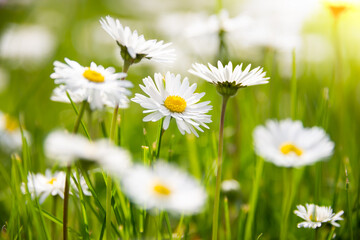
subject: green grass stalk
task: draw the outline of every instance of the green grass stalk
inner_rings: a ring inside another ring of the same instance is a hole
[[[253,227],[255,215],[259,189],[260,185],[260,182],[263,171],[264,160],[260,157],[256,165],[254,182],[250,201],[250,206],[246,223],[245,230],[245,240],[253,239],[252,237]]]
[[[230,96],[223,96],[220,121],[219,134],[218,156],[217,161],[217,168],[216,185],[214,201],[213,219],[212,234],[212,240],[214,240],[218,239],[218,218],[219,214],[220,196],[221,174],[222,170],[223,152],[223,138],[224,124],[226,108],[229,97]]]

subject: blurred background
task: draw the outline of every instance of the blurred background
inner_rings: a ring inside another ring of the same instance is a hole
[[[177,163],[210,186],[214,182],[212,165],[217,153],[210,147],[216,142],[220,109],[220,97],[210,85],[186,72],[194,62],[215,64],[217,60],[263,66],[271,79],[269,84],[241,90],[230,102],[225,127],[225,142],[224,179],[237,179],[241,184],[242,202],[248,202],[255,165],[252,138],[253,128],[271,118],[282,119],[291,117],[291,78],[297,78],[297,106],[295,118],[301,120],[306,127],[321,126],[328,132],[337,147],[333,158],[322,164],[321,193],[317,203],[332,205],[337,197],[339,209],[343,209],[345,200],[341,195],[345,190],[345,167],[351,172],[350,179],[354,206],[359,206],[360,180],[359,176],[360,100],[360,12],[359,1],[282,0],[229,0],[219,1],[197,0],[168,1],[156,0],[135,0],[131,1],[113,0],[0,0],[0,111],[19,119],[31,136],[33,162],[31,168],[35,172],[43,172],[51,164],[44,159],[42,148],[43,139],[51,130],[61,127],[71,129],[76,118],[70,104],[51,102],[50,97],[55,85],[51,77],[54,60],[63,61],[66,57],[86,66],[93,61],[106,67],[112,66],[121,71],[122,62],[118,47],[110,36],[100,26],[99,19],[107,15],[120,19],[122,23],[144,35],[146,39],[155,39],[172,42],[178,58],[172,65],[163,65],[144,61],[131,67],[128,79],[134,83],[133,94],[140,91],[139,85],[143,78],[158,72],[170,71],[189,77],[191,83],[198,82],[197,92],[207,92],[203,100],[211,100],[213,106],[211,130],[201,134],[199,140],[190,135],[181,136],[173,123],[164,136],[162,157]],[[141,159],[141,146],[145,144],[143,128],[147,131],[147,137],[151,143],[156,139],[157,123],[142,123],[142,108],[132,102],[130,108],[122,111],[122,145],[131,151],[136,162]],[[274,187],[282,181],[277,176],[282,171],[268,163],[265,167],[260,199],[271,199],[281,192],[281,187]],[[301,204],[315,200],[313,181],[317,172],[314,168],[307,168],[298,196]],[[86,120],[93,138],[100,138],[99,119],[105,119],[108,128],[112,112],[110,108],[108,112],[96,112],[88,115]],[[276,204],[270,200],[260,206],[258,212],[270,216],[257,226],[259,233],[265,229],[275,234],[276,230],[268,230],[266,226],[279,218],[280,213],[274,215],[269,213],[270,209],[276,209]],[[6,187],[0,187],[0,216],[1,223],[9,213],[6,198]],[[7,151],[2,149],[0,161],[5,169],[10,169],[10,161]],[[190,167],[192,160],[199,162],[196,168]],[[290,226],[299,220],[292,216]]]

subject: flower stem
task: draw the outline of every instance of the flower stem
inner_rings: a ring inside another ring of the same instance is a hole
[[[66,171],[66,177],[64,193],[64,197],[63,214],[63,239],[66,240],[68,239],[67,227],[68,219],[68,210],[69,192],[70,178],[71,168],[71,164],[68,164]],[[81,122],[81,120],[85,110],[87,102],[85,101],[83,101],[81,108],[76,120],[73,131],[74,134],[77,133]]]
[[[165,131],[163,128],[163,123],[164,119],[162,119],[159,126],[159,132],[157,144],[156,157],[156,159],[158,159],[160,155],[160,151],[161,145],[162,136]]]
[[[213,240],[217,239],[218,231],[218,221],[219,211],[220,191],[221,177],[223,154],[223,137],[224,123],[226,107],[229,96],[223,96],[223,99],[221,111],[221,115],[219,131],[219,138],[218,155],[217,168],[216,185],[215,196],[214,200],[213,221],[213,225],[212,238]]]
[[[110,174],[108,172],[107,176],[106,185],[106,229],[106,235],[107,239],[111,239],[111,207],[112,187],[112,182]],[[118,112],[118,107],[117,105],[114,109],[114,110],[111,127],[110,132],[110,141],[115,141],[116,136],[116,127]]]

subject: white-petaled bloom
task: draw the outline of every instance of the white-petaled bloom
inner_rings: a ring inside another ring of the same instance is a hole
[[[8,153],[12,153],[13,152],[21,149],[22,145],[22,137],[19,125],[18,120],[11,116],[7,114],[0,112],[0,145],[3,150]],[[24,134],[28,141],[29,139],[29,134],[25,131],[24,130]]]
[[[78,160],[84,160],[93,161],[112,173],[117,176],[121,176],[131,165],[131,158],[129,153],[123,149],[114,145],[107,140],[98,140],[94,142],[91,142],[81,135],[72,134],[64,131],[58,130],[49,134],[45,141],[44,148],[46,156],[51,159],[57,160],[67,165],[72,162]]]
[[[39,66],[43,63],[47,61],[52,54],[55,46],[56,40],[54,36],[46,27],[39,25],[21,25],[12,24],[5,31],[2,35],[0,41],[0,57],[9,60],[13,63],[12,66],[20,67]]]
[[[53,78],[55,83],[63,85],[61,91],[68,90],[72,93],[81,92],[83,98],[82,101],[88,101],[92,110],[105,108],[103,106],[126,108],[128,107],[129,100],[127,96],[131,95],[131,91],[127,89],[133,86],[131,82],[126,80],[120,80],[126,77],[126,73],[115,73],[115,69],[111,67],[105,68],[92,62],[89,67],[84,67],[75,61],[65,58],[66,64],[56,61],[54,63],[54,73],[49,77]]]
[[[240,185],[238,181],[234,179],[228,179],[230,180],[226,180],[222,181],[221,186],[221,190],[224,192],[232,192],[239,191],[240,189]]]
[[[140,85],[141,88],[149,97],[139,94],[135,94],[135,98],[130,99],[133,101],[140,104],[143,108],[148,109],[143,111],[145,113],[151,113],[144,118],[143,121],[157,121],[164,117],[165,117],[163,127],[166,131],[170,123],[171,118],[175,118],[179,131],[183,134],[191,132],[198,136],[196,129],[202,132],[201,126],[209,128],[206,124],[211,122],[211,116],[205,113],[209,112],[212,108],[209,101],[198,103],[205,93],[194,93],[197,86],[196,84],[190,85],[187,77],[182,82],[180,74],[177,75],[167,72],[164,77],[161,73],[155,73],[154,80],[150,77],[144,78],[143,80],[144,86]]]
[[[107,15],[105,18],[101,18],[100,22],[102,27],[117,43],[121,49],[121,54],[125,62],[126,61],[130,61],[133,63],[137,63],[143,58],[145,58],[157,62],[173,62],[175,58],[174,50],[167,47],[172,43],[166,43],[165,45],[163,41],[151,40],[145,40],[144,36],[142,35],[139,36],[136,30],[132,32],[129,27],[122,25],[118,19],[115,19]]]
[[[209,63],[208,66],[202,64],[196,63],[192,65],[192,69],[189,70],[189,72],[213,84],[217,87],[218,92],[223,95],[231,96],[235,94],[239,88],[243,88],[249,86],[263,84],[269,83],[268,82],[269,77],[265,77],[266,73],[262,68],[258,67],[250,71],[251,65],[250,63],[243,71],[242,69],[242,65],[237,65],[234,69],[231,60],[225,67],[219,60],[217,68]]]
[[[301,121],[294,121],[287,119],[279,122],[274,120],[269,120],[266,122],[266,126],[257,126],[253,134],[255,150],[258,155],[278,166],[287,167],[296,167],[313,164],[318,161],[328,158],[333,154],[334,144],[330,139],[324,130],[318,127],[304,128]]]
[[[65,186],[66,176],[65,172],[60,171],[53,174],[51,172],[48,168],[44,175],[40,173],[34,174],[29,172],[27,179],[27,184],[28,190],[32,197],[33,198],[38,197],[40,203],[43,203],[48,196],[50,195],[54,196],[58,195],[62,198],[64,198],[64,194]],[[80,182],[81,187],[84,194],[89,196],[92,194],[88,191],[88,187],[83,177],[81,177]],[[71,185],[78,193],[78,188],[72,178],[71,181]],[[22,183],[21,189],[23,193],[26,193],[25,187],[25,183]]]
[[[207,195],[203,187],[193,178],[184,172],[164,162],[158,161],[152,168],[138,165],[131,169],[122,180],[123,190],[130,199],[137,204],[148,209],[153,209],[155,208],[168,211],[175,213],[187,215],[197,213],[202,210],[202,208],[206,201]]]
[[[331,207],[321,206],[316,205],[312,204],[306,204],[306,207],[299,205],[297,206],[297,210],[294,211],[295,214],[301,218],[305,220],[305,221],[298,224],[297,227],[300,228],[302,227],[307,228],[312,228],[314,229],[320,227],[324,223],[329,223],[335,227],[339,227],[340,225],[335,221],[342,220],[344,219],[340,217],[344,212],[345,211],[341,211],[335,214],[332,209]]]
[[[60,85],[54,89],[50,98],[53,101],[59,102],[70,103],[70,101],[66,93],[67,91],[71,98],[71,99],[74,103],[78,103],[82,102],[85,98],[86,92],[84,89],[80,89],[73,91],[67,90],[65,86],[64,85]]]

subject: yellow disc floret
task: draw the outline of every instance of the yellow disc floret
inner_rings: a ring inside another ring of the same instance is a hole
[[[164,103],[165,107],[171,111],[171,112],[175,112],[180,113],[184,112],[186,108],[186,102],[182,97],[178,96],[168,96],[165,101]]]
[[[98,83],[104,82],[104,76],[100,73],[96,71],[92,70],[89,68],[88,68],[84,71],[83,76],[90,81]]]
[[[287,143],[283,143],[280,147],[280,151],[284,154],[287,155],[291,153],[295,153],[297,156],[301,156],[303,153],[303,151],[299,148],[293,144],[288,142]]]
[[[52,185],[54,184],[54,181],[56,181],[56,178],[50,178],[52,179],[47,182]]]
[[[171,194],[171,190],[169,188],[162,184],[155,184],[153,188],[154,192],[159,195],[162,196],[169,196]]]
[[[12,132],[19,128],[18,120],[13,117],[7,114],[4,115],[5,119],[5,128],[7,131]]]

